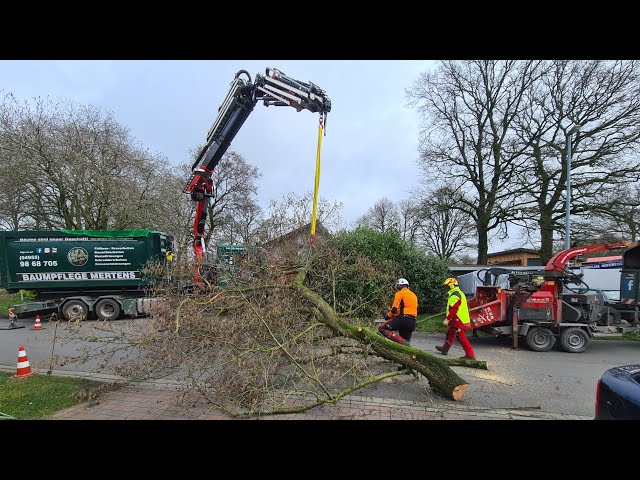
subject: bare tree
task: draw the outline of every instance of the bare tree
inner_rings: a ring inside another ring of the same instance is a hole
[[[461,254],[463,255],[455,255],[451,257],[450,261],[450,265],[472,265],[477,264],[476,259],[476,258],[470,255],[466,254]]]
[[[256,182],[260,176],[258,168],[251,164],[238,153],[231,151],[226,153],[215,169],[212,176],[213,182],[213,197],[208,206],[208,213],[207,218],[208,228],[205,232],[204,239],[205,246],[209,245],[210,240],[219,227],[232,221],[235,215],[235,208],[245,204],[256,196],[257,188]]]
[[[0,167],[2,170],[2,175],[0,175],[0,228],[10,230],[14,230],[27,229],[34,226],[33,218],[29,215],[28,210],[24,207],[29,203],[28,186],[28,177],[24,173],[24,165],[5,148],[2,147],[3,143],[3,134],[0,130]]]
[[[192,234],[195,208],[189,195],[183,193],[184,186],[191,173],[191,165],[183,164],[170,173],[165,172],[165,176],[155,187],[157,195],[161,198],[153,210],[159,213],[152,218],[141,219],[141,225],[154,228],[172,235],[174,239],[174,248],[177,260],[182,263],[190,261],[193,255],[193,238]]]
[[[449,259],[454,255],[461,255],[461,248],[466,248],[475,231],[474,223],[466,212],[453,208],[459,195],[449,187],[441,187],[427,194],[421,202],[421,220],[419,224],[419,235],[420,243],[440,257]]]
[[[291,192],[283,196],[278,200],[271,200],[263,222],[259,228],[259,237],[260,243],[264,243],[284,235],[311,222],[312,218],[313,198],[313,192],[310,191],[301,196]],[[319,196],[316,215],[318,222],[329,231],[334,231],[342,225],[342,220],[340,212],[343,206],[341,202],[329,200]]]
[[[212,235],[212,239],[217,244],[239,244],[250,245],[255,243],[262,216],[262,212],[259,206],[251,201],[244,205],[240,204],[234,205],[233,210],[228,211],[216,230]]]
[[[446,61],[433,73],[423,73],[407,92],[411,104],[417,107],[422,116],[423,126],[421,133],[421,160],[425,175],[423,182],[428,188],[435,177],[459,193],[459,201],[451,207],[463,211],[474,220],[478,238],[478,264],[485,264],[487,260],[489,232],[503,226],[511,218],[514,199],[514,176],[523,162],[522,149],[512,131],[515,116],[523,108],[522,98],[540,74],[539,61]]]
[[[590,205],[589,211],[572,220],[572,236],[579,244],[598,243],[606,243],[618,241],[630,241],[635,242],[639,240],[640,226],[640,186],[637,184],[626,189],[611,185],[610,191],[603,191],[599,197],[597,202]]]
[[[421,214],[421,207],[419,202],[413,199],[406,199],[398,202],[398,207],[400,222],[399,229],[403,239],[408,242],[415,244],[417,233],[420,228]]]
[[[368,211],[357,220],[357,224],[358,226],[370,228],[377,231],[382,232],[392,229],[399,229],[400,225],[400,217],[397,206],[394,202],[387,198],[382,198],[375,203]]]
[[[637,181],[640,171],[640,160],[636,154],[640,135],[639,65],[637,61],[554,61],[545,63],[543,76],[537,80],[524,97],[525,108],[521,109],[514,124],[522,145],[527,145],[528,164],[518,177],[518,183],[524,187],[520,201],[522,225],[539,230],[542,261],[549,260],[553,251],[553,233],[564,229],[567,176],[566,171],[567,148],[565,139],[570,138],[572,153],[571,164],[572,214],[601,210],[601,198],[610,187]],[[582,126],[575,134],[569,135],[576,125]]]
[[[22,218],[12,217],[11,227],[51,229],[106,229],[153,228],[155,219],[164,216],[164,199],[158,194],[171,175],[165,159],[146,150],[133,139],[127,129],[118,124],[111,114],[90,106],[83,106],[67,100],[55,101],[40,98],[22,103],[10,95],[5,95],[0,104],[0,162],[4,171],[11,172],[20,191],[12,194],[7,190],[2,208],[11,210],[11,201],[19,201]]]
[[[236,206],[236,213],[233,218],[234,225],[235,239],[237,236],[237,242],[245,244],[256,244],[257,231],[263,219],[263,212],[260,206],[251,199],[242,199]]]

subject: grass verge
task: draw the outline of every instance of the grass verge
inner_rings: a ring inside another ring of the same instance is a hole
[[[640,333],[635,332],[631,332],[631,333],[609,334],[605,336],[598,336],[594,338],[597,340],[602,340],[606,341],[611,340],[623,340],[640,341]]]
[[[34,298],[33,294],[27,291],[23,291],[23,297],[19,293],[13,294],[9,294],[4,290],[0,290],[0,317],[6,318],[8,315],[7,309],[12,305],[30,301]]]
[[[622,334],[622,338],[626,340],[640,341],[640,333],[636,332],[632,332],[634,333],[624,333]]]
[[[70,407],[93,396],[89,393],[97,389],[102,383],[82,378],[48,376],[44,373],[21,379],[11,378],[13,374],[8,372],[0,372],[0,412],[16,419],[27,420],[42,419],[59,411]]]
[[[444,312],[436,314],[428,314],[418,315],[417,320],[416,332],[437,333],[447,333],[447,327],[443,325],[443,323],[445,316]]]

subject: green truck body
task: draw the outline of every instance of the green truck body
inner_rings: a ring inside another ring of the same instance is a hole
[[[124,289],[137,289],[150,283],[142,276],[142,270],[148,262],[165,259],[172,251],[172,240],[169,235],[149,230],[121,231],[0,231],[0,287],[12,292],[22,289],[37,291],[77,291]]]
[[[40,314],[55,313],[63,318],[70,319],[79,317],[112,320],[124,315],[145,315],[161,299],[147,298],[145,287],[157,279],[146,278],[143,273],[145,267],[153,262],[171,260],[173,256],[172,236],[151,230],[130,230],[124,231],[90,230],[76,231],[64,230],[60,231],[0,231],[0,287],[12,293],[21,290],[29,290],[36,293],[35,300],[13,306],[14,313],[20,318]]]

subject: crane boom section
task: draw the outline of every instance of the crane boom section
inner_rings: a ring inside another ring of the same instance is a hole
[[[320,125],[326,127],[326,117],[331,108],[331,101],[323,90],[313,83],[296,80],[273,68],[266,68],[264,76],[257,74],[254,83],[247,71],[241,70],[237,73],[224,100],[218,109],[218,113],[207,134],[206,143],[202,148],[192,166],[192,176],[182,191],[190,194],[193,201],[197,202],[193,231],[194,238],[194,251],[197,259],[202,260],[204,248],[203,239],[207,216],[207,204],[213,196],[213,184],[212,175],[215,168],[221,160],[240,129],[258,102],[262,101],[265,106],[291,106],[297,111],[306,110],[320,114]],[[196,282],[201,280],[196,272]]]

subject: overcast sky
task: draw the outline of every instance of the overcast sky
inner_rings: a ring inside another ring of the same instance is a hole
[[[0,89],[13,93],[21,99],[50,96],[69,98],[83,104],[91,104],[111,111],[119,123],[129,128],[133,137],[154,152],[164,154],[173,165],[190,159],[190,150],[206,141],[206,135],[236,73],[243,68],[254,78],[256,73],[265,74],[265,67],[273,67],[298,80],[315,83],[327,93],[332,103],[323,140],[320,196],[344,203],[342,215],[348,228],[379,199],[386,197],[394,201],[408,198],[418,185],[418,113],[407,105],[405,89],[411,85],[421,72],[432,71],[436,65],[435,61],[267,60],[187,60],[46,61],[0,61]],[[314,184],[318,115],[305,110],[298,112],[289,107],[265,107],[259,102],[230,146],[262,172],[258,192],[259,202],[263,206],[289,192],[301,195],[312,190]]]

